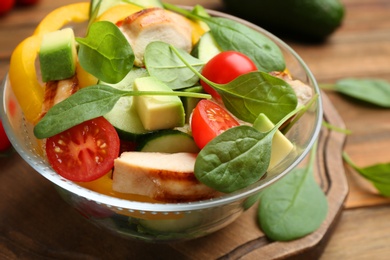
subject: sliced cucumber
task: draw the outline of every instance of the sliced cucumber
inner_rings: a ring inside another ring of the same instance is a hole
[[[114,127],[117,131],[120,138],[121,139],[129,141],[137,141],[146,134],[150,133],[150,131],[146,130],[143,126],[141,121],[138,115],[137,111],[133,105],[133,97],[121,97],[118,101],[112,110],[104,116]]]
[[[205,32],[200,39],[194,47],[191,54],[195,57],[206,63],[213,57],[222,51],[217,42],[212,35],[211,32]]]
[[[146,134],[150,133],[150,131],[146,130],[143,126],[141,121],[138,115],[137,111],[133,105],[133,97],[124,97],[120,98],[112,110],[104,116],[116,129],[120,138],[124,140],[131,141],[137,141]],[[136,78],[146,76],[148,75],[146,69],[136,68],[131,70],[127,76],[120,82],[116,84],[109,84],[102,82],[98,82],[101,84],[105,84],[123,90],[132,90],[134,81]]]
[[[185,133],[178,130],[174,130],[163,130],[155,132],[149,135],[141,141],[138,145],[136,149],[143,152],[153,152],[172,153],[185,152],[194,153],[198,153],[199,149],[195,143],[191,135]]]
[[[181,98],[185,112],[185,122],[188,123],[192,112],[200,100],[199,98],[187,97],[183,97]],[[202,86],[195,86],[185,89],[182,90],[186,92],[199,93],[205,93]]]

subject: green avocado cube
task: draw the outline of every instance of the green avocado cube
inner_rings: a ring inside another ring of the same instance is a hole
[[[294,146],[289,139],[285,136],[278,129],[273,137],[271,151],[271,156],[270,163],[268,169],[269,170],[273,168],[280,163],[283,159],[287,157],[289,153],[293,150]],[[260,114],[258,118],[254,121],[254,126],[258,131],[265,132],[269,131],[275,126],[269,118],[265,114]]]
[[[64,29],[51,32],[47,33],[43,35],[39,53],[39,58],[41,74],[43,82],[66,79],[71,77],[75,74],[76,66],[77,54],[76,47],[75,38],[73,30],[69,28]]]
[[[185,114],[183,104],[178,96],[162,95],[142,95],[140,96],[134,96],[133,100],[139,116],[143,125],[146,130],[152,130],[171,129],[171,128],[183,126],[185,121]],[[144,77],[138,78],[134,81],[134,91],[143,91],[168,92],[173,91],[172,89],[162,82],[153,77]]]

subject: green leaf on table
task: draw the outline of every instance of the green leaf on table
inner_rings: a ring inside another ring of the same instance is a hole
[[[390,197],[390,163],[381,163],[372,165],[365,167],[359,167],[352,161],[348,155],[344,151],[343,156],[344,160],[354,169],[362,176],[369,181],[375,186],[379,193],[386,197]]]
[[[76,41],[80,44],[78,55],[80,64],[85,70],[99,79],[105,82],[114,84],[117,83],[123,79],[133,67],[135,57],[132,49],[125,37],[116,25],[107,21],[100,21],[92,24],[90,27],[86,38],[76,38]]]
[[[263,232],[270,238],[277,241],[288,241],[300,238],[313,232],[318,229],[325,219],[328,211],[328,203],[325,195],[314,179],[314,166],[316,150],[316,145],[313,146],[309,164],[305,167],[301,168],[297,168],[293,170],[277,182],[268,187],[262,194],[258,210],[258,221]]]
[[[347,78],[337,81],[334,87],[335,90],[345,95],[367,102],[383,107],[390,108],[390,83],[384,80],[378,79],[363,79]]]
[[[188,68],[172,51],[169,44],[157,41],[149,44],[146,48],[144,57],[145,61],[145,65],[150,75],[155,77],[162,81],[174,90],[189,87],[195,85],[199,81],[199,77]],[[183,58],[187,60],[189,64],[198,71],[202,69],[205,63],[203,62],[180,49],[177,50]]]

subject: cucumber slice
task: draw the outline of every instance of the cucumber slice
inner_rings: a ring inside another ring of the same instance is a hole
[[[136,109],[133,103],[133,97],[121,97],[111,111],[104,116],[114,127],[117,131],[120,138],[124,140],[131,141],[137,141],[146,134],[150,133],[150,131],[146,130],[143,126]],[[128,73],[122,81],[116,84],[108,84],[101,81],[100,80],[99,84],[104,84],[109,85],[115,88],[123,90],[132,90],[133,86],[134,80],[139,77],[147,76],[148,74],[146,70],[141,68],[135,68]]]
[[[119,135],[120,139],[128,141],[138,141],[142,137],[151,132],[144,128],[140,119],[138,115],[137,111],[133,105],[133,97],[121,97],[118,101],[112,110],[104,116],[114,127]]]
[[[200,100],[199,98],[187,97],[183,97],[181,98],[185,112],[185,122],[188,123],[189,123],[190,117],[193,110],[196,106]],[[184,92],[201,93],[205,93],[202,86],[195,86],[183,90]]]
[[[151,152],[174,153],[185,152],[194,153],[198,153],[199,149],[195,143],[191,135],[177,130],[169,129],[171,130],[163,130],[155,132],[149,135],[144,139],[140,142],[136,148],[136,150],[144,152]]]
[[[202,62],[206,63],[213,57],[222,51],[221,46],[220,48],[218,44],[210,32],[206,32],[200,39],[194,47],[191,53],[194,57],[196,57],[202,61]]]

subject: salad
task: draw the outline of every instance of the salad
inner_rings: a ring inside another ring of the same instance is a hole
[[[283,55],[277,45],[264,35],[244,25],[225,18],[211,17],[202,6],[187,9],[155,0],[146,1],[126,0],[102,0],[68,5],[55,10],[44,18],[32,35],[19,44],[12,54],[9,75],[11,85],[27,121],[34,125],[34,136],[42,141],[43,153],[54,170],[64,178],[101,193],[122,198],[164,202],[180,202],[207,199],[238,190],[256,182],[294,150],[294,146],[281,131],[287,131],[310,106],[316,97],[308,86],[292,77],[286,67]],[[85,33],[79,33],[71,26],[81,22],[87,23]]]

